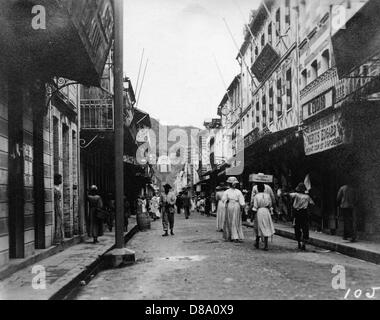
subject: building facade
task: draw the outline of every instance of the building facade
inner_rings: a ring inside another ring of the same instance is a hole
[[[301,88],[300,92],[301,110],[300,110],[305,152],[305,168],[308,172],[311,185],[311,192],[316,200],[320,212],[322,229],[342,233],[343,221],[337,214],[336,193],[341,185],[351,183],[358,189],[358,229],[362,238],[379,240],[379,198],[375,183],[379,170],[378,164],[380,159],[375,151],[379,144],[378,110],[379,98],[377,94],[380,88],[377,82],[379,75],[379,65],[374,62],[378,56],[380,48],[375,48],[379,30],[374,13],[379,7],[376,1],[364,1],[360,2],[342,1],[338,2],[326,1],[316,9],[310,1],[300,7],[302,19],[299,24],[303,26],[300,33],[300,58]],[[351,64],[348,69],[345,64]],[[361,39],[359,44],[356,39]],[[351,33],[351,38],[347,37]],[[360,56],[360,61],[356,60]]]
[[[233,80],[218,109],[224,128],[232,130],[232,156],[238,158],[240,152],[244,149],[244,172],[239,176],[245,188],[250,188],[250,174],[261,172],[274,176],[274,189],[292,190],[300,182],[305,182],[316,203],[312,213],[313,222],[319,230],[341,234],[342,224],[337,213],[336,193],[341,185],[351,182],[357,187],[360,200],[358,207],[359,217],[358,226],[363,238],[379,240],[379,198],[375,184],[378,178],[378,152],[379,135],[377,118],[379,65],[378,60],[379,52],[378,39],[380,32],[375,15],[379,5],[376,1],[304,1],[288,0],[284,1],[266,0],[251,15],[245,34],[244,40],[237,58],[241,68],[241,74]],[[244,137],[244,145],[238,143],[239,134]],[[236,90],[241,91],[236,100]]]
[[[11,259],[23,259],[33,255],[38,250],[52,246],[55,227],[55,206],[61,207],[64,215],[65,238],[70,238],[81,233],[84,219],[78,214],[79,138],[78,113],[79,83],[98,86],[113,34],[113,15],[111,1],[104,1],[91,2],[66,0],[59,3],[43,0],[38,3],[45,11],[46,20],[36,25],[33,21],[34,16],[31,12],[35,4],[33,1],[24,1],[0,2],[0,45],[2,52],[0,59],[1,158],[0,205],[0,267],[6,267]],[[62,195],[62,203],[54,203],[53,190],[53,182],[54,174],[61,174],[63,178]],[[57,32],[46,32],[46,30],[57,30]]]

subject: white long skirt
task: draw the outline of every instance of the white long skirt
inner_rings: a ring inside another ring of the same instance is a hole
[[[227,206],[224,225],[223,232],[224,239],[233,241],[234,240],[242,240],[244,239],[244,235],[242,225],[241,208],[239,203],[234,201],[230,201]]]
[[[226,213],[226,208],[221,200],[219,200],[217,208],[217,231],[219,231],[223,230],[224,226],[225,217]]]
[[[269,209],[265,208],[259,208],[256,214],[255,223],[255,230],[256,236],[263,237],[271,237],[275,234],[275,230],[271,216]]]

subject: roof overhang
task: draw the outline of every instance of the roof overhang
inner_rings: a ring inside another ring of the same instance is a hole
[[[339,30],[332,38],[332,42],[337,69],[339,77],[343,78],[349,74],[372,57],[380,52],[380,20],[377,15],[380,11],[380,1],[376,0],[370,0],[347,22],[346,27]]]
[[[88,1],[84,0],[9,0],[0,2],[0,45],[2,49],[2,57],[13,70],[24,72],[29,69],[42,77],[51,78],[55,76],[77,81],[85,85],[100,86],[100,80],[103,74],[104,67],[113,41],[114,23],[113,7],[111,0]],[[32,24],[34,17],[44,11],[38,11],[33,15],[32,10],[37,5],[45,11],[46,26],[41,25],[37,26]]]

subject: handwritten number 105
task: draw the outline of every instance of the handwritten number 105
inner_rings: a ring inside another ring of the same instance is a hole
[[[375,287],[371,289],[373,291],[367,292],[365,293],[365,297],[369,299],[374,299],[376,295],[376,291],[380,290],[380,287]],[[363,290],[359,289],[353,291],[353,296],[357,299],[359,299],[364,294]],[[345,295],[344,299],[348,299],[348,298],[352,292],[352,290],[350,289],[348,289]]]

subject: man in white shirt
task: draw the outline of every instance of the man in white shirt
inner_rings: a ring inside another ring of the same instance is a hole
[[[169,191],[173,188],[168,184],[167,183],[164,187],[164,193],[162,193],[160,200],[160,206],[162,214],[162,218],[164,234],[163,235],[164,237],[168,236],[168,228],[170,225],[171,235],[174,235],[173,228],[174,230],[174,222],[175,208],[176,198],[175,194],[171,191]]]

